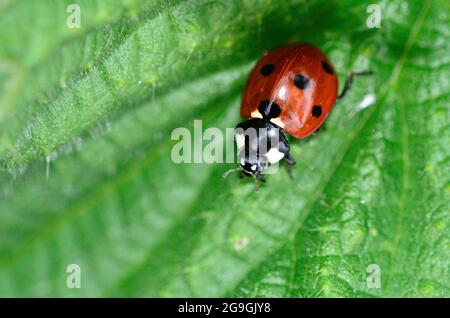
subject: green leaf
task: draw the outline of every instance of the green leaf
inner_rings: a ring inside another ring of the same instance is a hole
[[[448,268],[450,183],[448,106],[449,100],[450,6],[444,1],[380,1],[381,28],[366,27],[368,1],[185,1],[81,0],[81,29],[69,29],[66,25],[68,1],[5,1],[0,6],[0,296],[168,296],[385,297],[450,297],[450,282]],[[350,70],[374,70],[371,78],[356,78],[349,96],[335,107],[322,131],[304,140],[292,140],[292,154],[298,161],[292,181],[282,169],[256,192],[252,180],[220,177],[232,164],[175,164],[171,159],[172,131],[179,126],[193,130],[194,119],[201,119],[203,127],[233,128],[239,121],[239,100],[249,71],[263,51],[290,42],[311,42],[326,52],[338,71],[341,84]],[[81,269],[81,289],[71,289],[66,286],[68,264],[78,264]],[[370,264],[379,266],[381,288],[370,288]],[[377,99],[371,106],[363,107],[369,95]]]

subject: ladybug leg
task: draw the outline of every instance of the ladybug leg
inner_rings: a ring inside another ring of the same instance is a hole
[[[293,170],[291,165],[286,165],[286,169],[289,177],[292,181],[294,178],[293,179],[293,174],[292,170]]]
[[[266,182],[266,178],[263,176],[259,174],[257,175],[253,175],[253,180],[254,178],[256,191],[258,193],[260,188],[260,184],[261,182],[264,183]]]
[[[337,96],[336,101],[338,101],[342,99],[350,89],[352,86],[354,76],[364,76],[371,75],[374,73],[371,71],[353,72],[352,70],[348,76],[345,83],[344,87],[341,93]]]
[[[292,168],[296,163],[295,159],[288,153],[284,158],[287,164],[288,165],[285,165],[290,179],[292,180],[293,178]]]
[[[296,164],[296,162],[294,158],[289,154],[291,153],[287,153],[284,158],[289,165],[292,166]]]

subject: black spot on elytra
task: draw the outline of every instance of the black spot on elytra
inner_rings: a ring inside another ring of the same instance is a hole
[[[333,75],[334,73],[332,68],[330,64],[325,61],[321,61],[323,62],[321,63],[323,68],[325,71],[326,72],[329,74]]]
[[[275,67],[275,65],[273,64],[267,64],[262,67],[261,66],[260,73],[261,75],[266,76],[270,75],[273,71]]]
[[[273,102],[272,103],[268,100],[264,100],[260,102],[258,109],[262,116],[266,119],[277,118],[281,113],[281,109],[277,103]]]
[[[295,86],[302,90],[308,87],[310,82],[309,79],[302,75],[295,75],[294,80],[294,82]]]
[[[312,116],[316,118],[319,118],[321,116],[322,112],[322,107],[318,105],[314,105],[316,106],[313,106],[312,111]]]

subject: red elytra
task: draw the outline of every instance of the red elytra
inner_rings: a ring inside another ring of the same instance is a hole
[[[242,117],[247,118],[263,117],[260,111],[262,102],[279,107],[276,117],[271,117],[270,121],[297,138],[303,138],[311,134],[320,127],[332,109],[336,99],[338,90],[338,80],[333,65],[319,49],[309,44],[290,44],[269,52],[265,52],[263,56],[252,71],[246,85],[242,101],[240,113]]]

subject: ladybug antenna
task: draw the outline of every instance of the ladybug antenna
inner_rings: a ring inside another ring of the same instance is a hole
[[[237,168],[231,169],[227,171],[223,174],[223,177],[226,178],[230,173],[235,172],[241,171],[241,168],[239,167]]]

